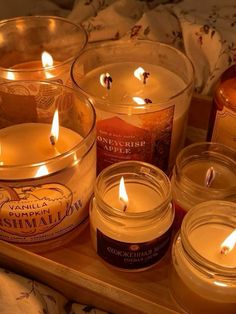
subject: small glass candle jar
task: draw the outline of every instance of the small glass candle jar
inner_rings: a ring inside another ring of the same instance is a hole
[[[89,209],[89,201],[93,191],[93,186],[96,176],[95,118],[95,112],[89,101],[77,91],[59,84],[33,81],[6,82],[0,85],[0,199],[0,239],[37,251],[49,250],[68,241],[77,235],[88,221]],[[57,117],[57,111],[59,115],[59,123],[57,127],[59,134],[57,134],[53,117]]]
[[[170,183],[168,177],[159,169],[149,164],[136,161],[127,161],[118,163],[110,166],[102,171],[98,177],[95,185],[94,196],[91,202],[90,211],[90,220],[91,236],[94,248],[99,256],[108,263],[122,270],[133,271],[143,270],[159,262],[168,249],[170,243],[171,233],[171,228],[174,217],[174,210],[172,206],[171,199]],[[119,181],[123,177],[128,199],[126,205],[122,202],[122,198],[119,194]]]
[[[193,314],[205,313],[210,314],[234,314],[236,309],[236,256],[235,237],[231,244],[230,250],[225,249],[222,245],[228,237],[236,232],[236,204],[232,202],[222,201],[208,201],[197,205],[188,212],[183,221],[180,233],[175,239],[172,250],[172,254],[173,266],[171,274],[171,288],[174,296],[177,301],[188,313]]]
[[[190,145],[186,147],[178,154],[172,176],[171,180],[173,196],[176,211],[175,222],[175,226],[177,229],[180,225],[184,216],[188,210],[197,204],[204,201],[217,199],[225,200],[236,201],[236,151],[230,149],[230,148],[218,143],[204,142]]]
[[[0,56],[0,82],[7,80],[52,80],[66,85],[70,85],[70,68],[73,61],[80,52],[85,46],[87,42],[87,36],[85,30],[79,25],[75,24],[68,20],[63,18],[50,16],[26,16],[5,20],[0,22],[1,53]]]
[[[82,52],[72,65],[72,80],[91,100],[95,106],[97,117],[97,136],[98,172],[113,163],[121,161],[136,160],[147,162],[152,164],[167,172],[172,168],[177,154],[184,144],[188,111],[193,89],[193,66],[187,57],[175,48],[161,43],[141,40],[143,41],[113,42],[94,45]]]

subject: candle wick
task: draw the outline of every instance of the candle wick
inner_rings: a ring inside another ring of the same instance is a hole
[[[153,102],[148,98],[145,98],[144,100],[146,104],[151,103]]]
[[[127,204],[124,204],[123,211],[124,212],[125,212],[127,208]]]
[[[106,75],[104,78],[104,82],[108,90],[111,88],[111,84],[113,80],[112,79],[110,75]]]
[[[145,71],[144,71],[142,75],[143,75],[143,84],[146,84],[147,80],[147,79],[150,75],[150,73]]]
[[[207,187],[210,187],[215,178],[216,174],[216,173],[213,167],[212,167],[208,168],[208,169],[206,173],[204,185]]]
[[[223,255],[227,255],[229,252],[229,248],[226,246],[225,246],[221,248],[221,254]]]
[[[56,143],[55,138],[55,136],[51,135],[50,138],[50,142],[52,146],[53,144],[53,147]]]

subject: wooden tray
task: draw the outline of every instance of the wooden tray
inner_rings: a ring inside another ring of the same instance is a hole
[[[96,254],[92,247],[88,227],[80,235],[80,236],[65,247],[39,255],[17,247],[0,240],[0,265],[36,279],[47,284],[61,292],[67,297],[72,300],[87,304],[91,304],[99,308],[115,313],[129,314],[136,313],[161,314],[182,313],[180,307],[176,304],[171,296],[169,287],[170,253],[157,265],[149,270],[142,272],[131,273],[118,271],[105,264]],[[210,110],[210,103],[209,99],[200,97],[195,97],[191,105],[189,123],[192,128],[206,129]]]
[[[2,241],[0,241],[0,264],[24,275],[29,276],[49,285],[61,292],[70,299],[81,303],[90,304],[110,312],[117,313],[153,313],[168,314],[181,313],[181,309],[177,305],[172,298],[169,288],[169,281],[168,277],[170,261],[169,254],[156,266],[146,271],[131,273],[119,271],[105,264],[96,254],[92,247],[89,232],[89,228],[86,228],[78,238],[65,247],[62,247],[53,251],[38,255]]]

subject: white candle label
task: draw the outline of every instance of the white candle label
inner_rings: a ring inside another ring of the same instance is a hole
[[[80,213],[84,207],[84,205],[81,199],[73,199],[73,194],[69,188],[61,184],[52,183],[35,186],[27,186],[14,188],[8,187],[4,187],[0,188],[0,239],[6,240],[12,242],[31,243],[54,238],[65,233],[74,228],[83,221],[81,221]]]
[[[111,265],[121,268],[126,269],[136,269],[145,268],[150,266],[156,263],[164,256],[167,251],[170,244],[171,234],[171,227],[168,231],[161,236],[151,241],[139,243],[127,243],[115,240],[105,235],[99,230],[97,228],[97,251],[98,255]]]
[[[143,114],[126,116],[124,120],[117,116],[114,116],[107,119],[99,120],[99,114],[98,112],[97,131],[97,142],[98,164],[98,172],[113,163],[126,160],[136,160],[148,162],[155,165],[164,171],[167,171],[169,158],[172,132],[174,111],[174,105],[165,109],[156,112]]]
[[[236,132],[235,134],[236,129],[235,128],[236,116],[235,112],[231,110],[226,107],[224,107],[222,111],[217,110],[216,116],[213,133],[212,136],[212,141],[222,143],[236,149]]]

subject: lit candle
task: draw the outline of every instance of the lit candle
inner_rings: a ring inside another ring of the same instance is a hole
[[[151,163],[166,171],[171,169],[177,153],[184,143],[184,138],[188,108],[191,96],[192,86],[192,67],[187,58],[183,55],[169,47],[157,43],[141,42],[139,43],[115,43],[94,47],[83,52],[73,65],[72,70],[72,79],[90,98],[93,102],[97,113],[97,127],[98,171],[115,162],[125,160],[139,160]],[[176,71],[177,64],[183,64],[186,71],[186,76],[181,71]],[[107,89],[103,78],[112,78],[112,84]]]
[[[77,92],[64,86],[59,86],[58,91],[64,95],[70,93],[74,102],[68,106],[67,99],[64,107],[62,97],[59,102],[63,109],[63,113],[56,111],[52,123],[28,122],[21,120],[19,124],[14,124],[14,119],[10,126],[0,129],[0,141],[1,145],[0,158],[0,239],[19,244],[24,247],[39,251],[51,249],[68,241],[77,235],[88,221],[88,204],[92,193],[96,172],[96,156],[94,123],[95,117],[93,109],[85,97]],[[33,92],[43,87],[49,89],[58,88],[57,84],[33,81],[22,83],[31,85]],[[0,89],[14,93],[17,100],[17,92],[14,88],[16,83],[1,84]],[[37,107],[37,99],[29,95],[24,97],[29,107],[32,105]],[[2,98],[4,106],[8,106],[9,97]],[[59,117],[66,126],[59,126]],[[65,123],[65,115],[70,124]],[[19,105],[15,101],[15,106]],[[69,128],[73,125],[74,129]],[[52,104],[55,109],[55,103]]]
[[[7,74],[7,79],[10,80],[17,80],[18,78],[18,71],[25,71],[25,75],[24,79],[33,80],[35,80],[52,79],[57,77],[59,72],[60,72],[58,68],[56,67],[60,64],[59,62],[54,60],[51,54],[45,51],[44,50],[41,54],[41,60],[37,60],[24,62],[13,65]]]
[[[184,216],[190,208],[201,202],[213,199],[221,199],[234,200],[236,191],[236,152],[221,144],[217,143],[204,142],[190,145],[186,147],[178,154],[172,176],[171,180],[174,200],[176,211],[176,216],[175,227],[179,227]]]
[[[193,314],[203,313],[214,314],[231,314],[235,313],[236,305],[236,247],[235,249],[236,235],[235,231],[236,223],[236,204],[232,202],[220,201],[208,201],[197,205],[188,212],[183,221],[180,234],[176,239],[173,245],[172,254],[174,268],[172,274],[172,290],[176,299],[188,313]]]
[[[51,125],[42,123],[24,123],[19,125],[10,126],[0,130],[0,140],[2,147],[1,160],[4,165],[19,165],[42,162],[63,153],[67,152],[81,142],[82,138],[79,134],[67,128],[60,127],[60,136],[55,146],[56,150],[55,151],[54,145],[51,144],[50,137]]]
[[[174,216],[174,211],[171,203],[170,184],[166,175],[159,169],[146,163],[136,162],[121,162],[107,168],[98,176],[95,187],[95,198],[91,201],[90,216],[90,223],[92,242],[99,256],[104,260],[110,264],[121,269],[134,270],[143,270],[157,263],[165,254],[169,246],[171,234],[171,227]]]
[[[191,233],[189,237],[189,240],[197,252],[209,261],[210,261],[219,265],[230,267],[236,267],[236,250],[232,250],[227,254],[223,254],[222,248],[221,248],[224,241],[232,232],[233,234],[233,228],[226,225],[216,224],[210,224],[208,225],[200,226]]]
[[[76,57],[87,43],[87,35],[83,27],[68,20],[60,17],[46,16],[27,16],[10,19],[6,19],[0,22],[1,53],[0,58],[0,83],[9,80],[14,80],[18,81],[27,80],[52,80],[71,86],[70,75],[70,71],[71,65]],[[54,63],[49,64],[42,66],[41,61],[41,55],[43,51],[49,52],[54,59]]]

